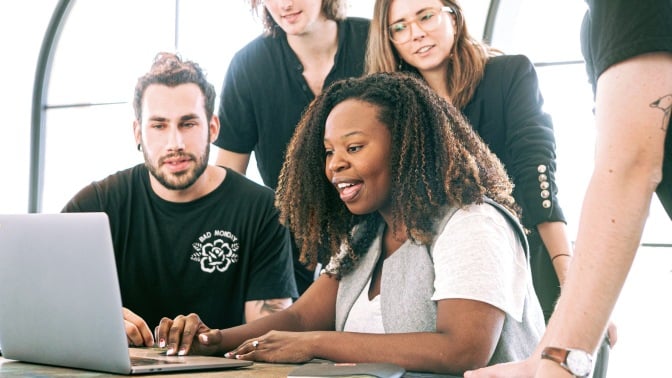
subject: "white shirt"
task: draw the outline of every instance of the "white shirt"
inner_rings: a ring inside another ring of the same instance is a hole
[[[351,309],[345,322],[343,331],[348,332],[373,333],[381,334],[385,333],[383,325],[382,314],[380,300],[380,295],[376,295],[371,301],[368,297],[368,290],[372,281],[369,279],[368,283],[364,287]]]
[[[455,298],[477,300],[490,304],[504,311],[518,321],[522,320],[523,311],[528,282],[532,277],[527,269],[527,259],[514,231],[502,214],[492,206],[486,204],[469,206],[456,212],[446,225],[447,232],[441,232],[435,242],[433,253],[435,273],[435,292],[431,300]]]

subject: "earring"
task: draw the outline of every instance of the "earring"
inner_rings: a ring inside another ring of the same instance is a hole
[[[398,71],[401,71],[402,70],[404,61],[401,58],[399,61],[398,67]]]
[[[142,152],[142,146],[139,142],[137,145],[137,150],[141,152]]]

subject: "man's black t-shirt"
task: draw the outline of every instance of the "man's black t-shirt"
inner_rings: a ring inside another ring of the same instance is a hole
[[[244,323],[244,302],[251,300],[297,297],[288,232],[278,221],[278,214],[273,205],[274,197],[271,190],[255,183],[229,169],[225,179],[219,187],[204,197],[188,203],[176,203],[163,200],[151,189],[148,170],[141,164],[93,183],[81,190],[63,209],[67,212],[105,212],[109,217],[122,296],[123,305],[143,318],[153,330],[163,316],[171,318],[180,314],[197,313],[209,327],[226,328]]]

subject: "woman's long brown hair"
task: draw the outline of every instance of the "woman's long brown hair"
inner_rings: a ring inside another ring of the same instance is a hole
[[[462,10],[457,1],[441,0],[444,5],[452,8],[456,26],[455,42],[451,51],[451,63],[446,73],[448,85],[447,91],[453,104],[459,109],[463,108],[471,99],[484,73],[485,65],[490,57],[500,54],[501,52],[474,38],[469,34]],[[376,0],[368,41],[365,72],[369,74],[380,72],[394,72],[398,71],[419,73],[416,69],[402,61],[388,36],[389,15],[389,8],[392,0]]]

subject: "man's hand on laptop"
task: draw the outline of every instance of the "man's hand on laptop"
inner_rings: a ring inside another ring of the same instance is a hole
[[[126,334],[127,336],[129,346],[148,347],[152,347],[154,344],[154,339],[152,333],[147,324],[142,318],[126,308],[122,308]]]
[[[193,313],[185,316],[180,315],[174,319],[163,318],[160,323],[155,329],[155,336],[158,341],[159,347],[166,348],[166,355],[177,355],[181,356],[189,354],[208,355],[212,355],[218,352],[220,339],[218,330],[213,330],[203,323],[197,314]]]

